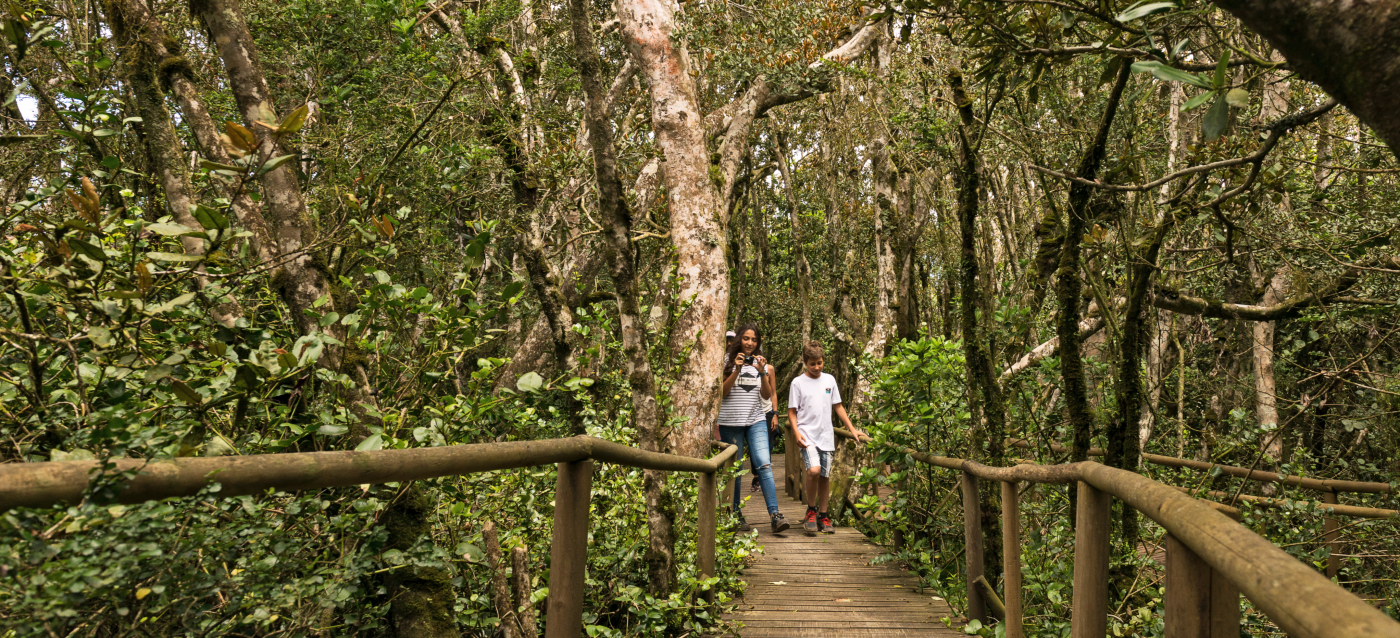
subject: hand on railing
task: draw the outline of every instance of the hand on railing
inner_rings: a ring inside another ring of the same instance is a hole
[[[844,428],[834,428],[834,433],[840,437],[854,440],[861,445],[873,440],[867,433],[853,426],[853,432]]]

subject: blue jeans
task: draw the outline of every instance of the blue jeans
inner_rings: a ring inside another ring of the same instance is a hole
[[[766,421],[760,421],[750,425],[738,427],[719,426],[720,437],[723,442],[735,445],[739,448],[735,458],[736,466],[741,466],[746,447],[754,463],[769,514],[775,514],[779,512],[776,490],[771,468],[768,425]],[[734,485],[733,508],[737,512],[741,504],[741,490],[743,482],[735,480]]]

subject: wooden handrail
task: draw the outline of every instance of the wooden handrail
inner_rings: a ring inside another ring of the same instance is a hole
[[[1142,453],[1143,461],[1157,465],[1188,468],[1208,471],[1217,468],[1223,473],[1253,481],[1275,483],[1327,492],[1373,493],[1386,494],[1396,491],[1391,485],[1386,483],[1320,479],[1281,474],[1259,470],[1147,453]],[[1031,444],[1025,440],[1012,438],[1007,441],[1011,445],[1025,449],[1030,448]],[[1070,450],[1057,442],[1050,442],[1051,450],[1057,453],[1066,453]],[[1100,448],[1089,448],[1088,456],[1104,456],[1104,451]]]
[[[1106,595],[1106,566],[1101,555],[1106,550],[1108,519],[1106,501],[1099,501],[1098,493],[1114,497],[1161,525],[1176,543],[1236,587],[1288,634],[1297,638],[1328,638],[1334,636],[1369,636],[1400,637],[1400,624],[1273,544],[1199,500],[1136,473],[1087,462],[1053,466],[1023,465],[998,469],[967,460],[933,456],[892,444],[893,448],[927,464],[963,472],[965,494],[977,492],[965,484],[968,480],[1025,481],[1039,483],[1079,483],[1081,509],[1077,529],[1075,596],[1090,598],[1075,601],[1072,636],[1103,636],[1103,620],[1098,612]],[[1174,635],[1172,627],[1191,622],[1202,631],[1187,631],[1178,635],[1222,636],[1229,633],[1228,615],[1233,612],[1238,627],[1238,601],[1229,604],[1230,586],[1207,587],[1206,597],[1216,596],[1217,606],[1173,604],[1170,584],[1167,610],[1183,610],[1168,614],[1168,635]],[[1207,613],[1206,622],[1175,615]],[[1008,618],[1017,635],[1021,618]],[[972,530],[975,523],[965,519],[965,528]],[[1019,592],[1006,596],[1019,602]],[[1003,525],[1004,529],[1017,529],[1015,525]],[[1191,592],[1178,590],[1177,597]],[[1081,568],[1095,572],[1080,574]],[[969,550],[969,563],[975,560]]]
[[[667,471],[712,472],[731,459],[737,449],[731,446],[710,460],[645,451],[587,436],[560,439],[476,444],[395,450],[318,452],[218,457],[186,457],[160,460],[112,459],[113,470],[140,472],[117,497],[120,503],[132,503],[169,497],[194,495],[209,483],[210,474],[216,474],[223,496],[258,494],[268,489],[294,491],[356,485],[406,481],[592,459],[615,464]],[[0,512],[15,507],[42,507],[61,502],[79,502],[98,460],[0,464]]]
[[[1211,490],[1200,493],[1205,495],[1217,498],[1236,498],[1265,507],[1278,508],[1286,507],[1290,505],[1304,504],[1311,505],[1318,512],[1352,517],[1378,519],[1386,519],[1400,517],[1400,511],[1395,510],[1344,505],[1335,503],[1310,501],[1290,501],[1286,499],[1255,496],[1242,494],[1237,495]],[[1193,492],[1189,488],[1174,486],[1174,489],[1187,493]]]
[[[867,442],[872,440],[868,435],[862,434],[858,436],[844,428],[836,427],[833,430],[836,436],[840,438],[855,440],[858,442]]]
[[[294,491],[367,484],[408,481],[558,463],[546,638],[577,638],[581,636],[592,464],[596,461],[655,470],[699,473],[698,562],[703,577],[714,576],[716,524],[715,474],[732,460],[739,449],[730,443],[709,459],[650,452],[584,435],[563,439],[492,443],[395,450],[322,452],[154,460],[111,459],[111,470],[136,473],[117,495],[118,502],[130,503],[193,495],[212,483],[220,483],[219,497],[261,494],[267,490]],[[0,464],[0,510],[79,502],[100,461],[74,461]]]

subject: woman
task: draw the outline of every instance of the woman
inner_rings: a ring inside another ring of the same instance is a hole
[[[753,460],[775,534],[784,531],[790,526],[779,510],[769,455],[769,429],[766,415],[775,392],[773,369],[762,355],[760,332],[755,324],[749,323],[738,329],[736,341],[727,349],[725,361],[722,402],[717,420],[716,439],[739,446],[735,465],[741,465],[746,447]],[[733,503],[733,510],[740,516],[740,526],[747,525],[740,512],[741,498],[741,482],[735,481]]]

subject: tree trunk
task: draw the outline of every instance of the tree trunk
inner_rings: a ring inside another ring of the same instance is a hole
[[[1395,19],[1395,6],[1389,2],[1355,3],[1322,2],[1307,0],[1218,0],[1216,4],[1236,17],[1249,28],[1261,35],[1287,59],[1290,68],[1303,78],[1320,86],[1369,126],[1400,157],[1400,111],[1394,107],[1400,103],[1400,52],[1390,44],[1400,40],[1400,22]]]
[[[189,127],[204,157],[222,164],[230,164],[232,160],[220,139],[218,130],[199,96],[199,92],[193,81],[193,72],[190,62],[175,49],[175,40],[168,38],[162,25],[143,0],[121,0],[120,5],[136,36],[142,39],[142,44],[159,65],[160,83],[172,93],[180,105],[183,123]],[[260,259],[266,263],[274,262],[280,253],[271,235],[258,203],[253,201],[246,190],[235,183],[229,184],[226,191],[232,199],[231,209],[237,222],[252,233],[251,246]]]
[[[294,162],[286,162],[262,175],[263,199],[273,219],[273,231],[280,253],[285,259],[280,273],[274,277],[275,288],[291,308],[291,314],[301,334],[316,334],[322,330],[304,311],[310,309],[318,299],[327,298],[329,302],[318,308],[319,313],[333,311],[344,302],[333,295],[328,271],[320,256],[314,256],[304,251],[316,240],[315,225],[307,211],[301,193]],[[277,138],[268,132],[259,122],[275,126],[279,120],[271,95],[258,64],[255,46],[242,15],[237,0],[197,0],[191,3],[191,9],[204,23],[216,45],[229,76],[229,84],[247,127],[261,135],[260,152],[265,160],[288,153]],[[340,348],[326,347],[325,352],[331,367],[338,369],[341,357]],[[338,330],[328,329],[331,337],[338,337]]]
[[[1089,410],[1079,331],[1079,310],[1082,286],[1080,271],[1081,244],[1089,215],[1088,207],[1093,188],[1075,182],[1070,186],[1067,217],[1057,273],[1056,292],[1059,304],[1056,320],[1056,330],[1059,341],[1063,393],[1067,415],[1073,434],[1070,461],[1077,462],[1086,460],[1092,436],[1092,415]],[[1110,95],[1094,140],[1085,151],[1075,175],[1093,181],[1103,160],[1110,130],[1121,96],[1130,76],[1130,65],[1124,64]],[[1071,487],[1069,493],[1071,505],[1077,505],[1077,491]]]
[[[585,112],[589,141],[592,148],[600,212],[603,220],[607,260],[617,296],[619,327],[632,395],[633,414],[641,449],[655,452],[664,449],[659,438],[661,413],[656,399],[656,385],[643,338],[646,328],[645,319],[641,316],[636,266],[636,250],[632,240],[632,223],[625,192],[619,177],[611,124],[608,119],[603,85],[599,76],[601,66],[588,18],[588,7],[585,0],[570,0],[570,15],[581,82],[585,93]],[[669,595],[674,577],[674,514],[665,473],[657,470],[644,470],[643,484],[650,541],[646,555],[651,595],[664,599]]]
[[[293,162],[287,162],[262,175],[263,200],[273,219],[276,243],[283,260],[281,271],[274,278],[275,287],[290,309],[301,334],[316,334],[322,330],[306,312],[321,298],[327,300],[317,311],[350,311],[348,303],[331,285],[330,274],[321,257],[305,252],[315,240],[315,226],[304,204]],[[254,44],[236,0],[197,0],[191,3],[191,11],[203,20],[223,60],[239,110],[250,130],[264,129],[258,122],[275,125],[279,120],[265,79],[258,66]],[[452,610],[453,595],[450,579],[433,568],[393,571],[386,580],[391,601],[391,623],[401,638],[459,636]],[[352,441],[368,436],[367,425],[375,422],[376,401],[371,388],[371,374],[367,357],[347,344],[346,348],[326,346],[322,362],[354,380],[346,401],[355,420]],[[408,547],[428,531],[432,501],[415,486],[410,486],[386,515],[390,546]],[[276,136],[263,132],[259,152],[265,159],[287,153]],[[325,330],[332,337],[344,342],[344,329],[338,321]]]
[[[775,134],[776,143],[774,153],[779,170],[783,176],[788,204],[789,216],[793,234],[794,265],[799,285],[801,338],[799,348],[805,345],[811,338],[811,290],[810,267],[805,255],[805,238],[803,234],[795,184],[789,167],[786,134]]]
[[[434,567],[417,567],[388,571],[383,579],[391,599],[389,623],[398,638],[455,638],[461,635],[456,626],[454,608],[456,599],[449,571]],[[431,516],[434,503],[420,483],[414,482],[407,485],[384,513],[380,523],[389,531],[385,550],[397,550],[407,553],[424,537],[431,543]]]
[[[1165,382],[1164,374],[1166,370],[1166,351],[1172,337],[1172,319],[1168,313],[1152,309],[1153,336],[1148,346],[1146,366],[1147,400],[1143,405],[1139,417],[1138,448],[1145,449],[1155,429],[1156,419],[1160,404]]]
[[[1252,338],[1251,347],[1253,364],[1256,423],[1264,433],[1264,451],[1276,468],[1283,458],[1283,442],[1279,426],[1275,380],[1274,359],[1275,321],[1258,321],[1252,323]],[[1267,306],[1277,303],[1285,297],[1287,281],[1285,272],[1280,270],[1271,277],[1263,296],[1263,304]]]
[[[1119,350],[1120,364],[1117,377],[1116,398],[1117,413],[1108,429],[1105,456],[1105,465],[1136,472],[1141,459],[1140,430],[1135,432],[1132,425],[1139,422],[1143,408],[1141,374],[1142,360],[1146,330],[1146,315],[1150,306],[1147,302],[1147,293],[1156,270],[1161,247],[1176,219],[1169,214],[1154,231],[1146,252],[1129,269],[1129,287]],[[1130,507],[1121,507],[1120,536],[1128,552],[1135,551],[1138,537],[1137,511]],[[1119,78],[1124,78],[1131,72],[1128,65],[1124,64]]]
[[[981,262],[977,252],[977,220],[980,202],[980,161],[972,140],[976,124],[971,99],[965,94],[961,72],[954,70],[948,79],[959,118],[958,136],[957,207],[960,240],[959,263],[959,281],[962,292],[960,321],[967,379],[967,401],[970,417],[971,459],[984,459],[988,465],[1000,466],[1005,464],[1006,415],[1000,390],[995,380],[990,353],[994,351],[990,346],[993,328],[983,328],[978,316],[983,307],[983,287],[980,281]],[[994,539],[1000,536],[999,495],[988,489],[980,506],[983,533]],[[1001,572],[1002,558],[999,543],[988,543],[984,549],[985,572],[995,577]]]
[[[679,299],[690,304],[677,320],[670,344],[671,352],[690,351],[670,391],[674,416],[680,420],[671,434],[672,448],[679,454],[701,457],[710,451],[711,430],[718,407],[720,376],[718,372],[724,349],[723,335],[729,300],[728,270],[724,254],[724,210],[711,180],[703,117],[700,111],[687,53],[672,37],[675,26],[674,5],[667,0],[619,0],[618,11],[623,37],[651,92],[653,128],[666,162],[665,173],[672,239],[677,252],[680,282]]]
[[[132,7],[136,0],[105,0],[104,9],[117,40],[122,48],[126,74],[139,112],[152,170],[161,185],[169,211],[180,224],[195,229],[203,228],[191,213],[194,204],[188,174],[181,152],[182,147],[165,104],[165,96],[158,83],[158,66],[160,61],[143,43],[155,39],[146,30],[146,24],[139,19],[141,8]],[[242,313],[237,301],[213,299],[212,316],[222,325],[231,328]],[[180,240],[187,255],[204,255],[208,247],[203,239],[182,236]],[[201,265],[196,280],[200,289],[206,288],[209,283]]]

